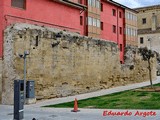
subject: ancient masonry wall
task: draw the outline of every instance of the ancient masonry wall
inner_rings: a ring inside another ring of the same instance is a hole
[[[122,66],[119,61],[119,51],[116,44],[111,42],[99,40],[81,36],[75,33],[71,33],[54,29],[36,26],[25,24],[17,24],[9,27],[5,30],[4,39],[5,39],[4,44],[3,76],[2,101],[3,104],[13,104],[13,81],[16,79],[23,79],[23,59],[19,57],[19,54],[23,54],[24,50],[29,50],[30,54],[27,58],[27,80],[35,80],[35,84],[36,96],[37,99],[47,99],[72,95],[94,91],[102,89],[105,89],[117,86],[129,84],[148,80],[147,62],[142,61],[140,57],[137,56],[134,60],[134,64],[132,64],[132,67],[124,67],[125,65]],[[156,61],[152,60],[152,64]]]
[[[2,97],[1,99],[2,96],[2,59],[0,59],[0,104],[1,102]]]

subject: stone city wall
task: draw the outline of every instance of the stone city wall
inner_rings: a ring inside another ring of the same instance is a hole
[[[94,91],[102,89],[105,89],[117,86],[135,83],[144,81],[148,80],[148,75],[147,62],[142,61],[140,56],[135,58],[132,67],[123,67],[126,65],[121,65],[119,61],[119,50],[116,44],[108,41],[104,41],[81,36],[75,33],[71,33],[54,29],[48,28],[25,24],[16,24],[9,27],[5,30],[4,39],[4,49],[3,72],[3,83],[2,104],[13,104],[13,81],[16,79],[23,79],[23,59],[18,56],[24,53],[24,50],[29,50],[30,54],[27,58],[27,80],[35,80],[35,91],[37,99],[47,99],[72,95]],[[154,63],[154,60],[151,61]],[[154,64],[151,65],[154,67]]]
[[[2,59],[0,59],[0,104],[1,102],[2,97],[1,99],[2,96]]]

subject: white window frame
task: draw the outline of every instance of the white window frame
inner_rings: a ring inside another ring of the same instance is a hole
[[[93,25],[93,21],[92,17],[88,17],[88,25]]]
[[[88,0],[88,5],[91,6],[92,6],[92,0]]]
[[[97,27],[101,28],[100,27],[100,21],[101,20],[97,19]]]
[[[96,0],[96,8],[100,8],[100,1],[98,0]]]
[[[93,18],[93,26],[97,26],[97,19],[95,18]]]
[[[92,0],[92,7],[96,7],[96,0]]]

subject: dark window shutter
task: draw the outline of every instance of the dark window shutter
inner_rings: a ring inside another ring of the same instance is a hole
[[[26,4],[26,0],[11,0],[11,6],[19,8],[25,9]]]

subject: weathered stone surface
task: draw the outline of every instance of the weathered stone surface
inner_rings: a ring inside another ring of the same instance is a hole
[[[0,102],[1,104],[2,94],[2,60],[0,58]]]
[[[5,31],[4,42],[3,85],[2,104],[9,104],[13,103],[13,80],[16,79],[23,78],[23,59],[19,58],[19,54],[23,54],[24,50],[29,50],[30,54],[27,58],[27,79],[35,80],[35,85],[36,95],[37,99],[49,99],[55,97],[60,97],[94,91],[101,89],[105,89],[121,85],[124,85],[144,81],[148,80],[147,62],[141,60],[141,58],[136,52],[134,60],[134,67],[131,69],[129,65],[121,65],[119,61],[119,52],[116,44],[111,42],[106,41],[102,41],[98,39],[93,39],[81,36],[77,34],[64,32],[53,29],[24,24],[18,24],[7,28]],[[61,37],[56,37],[59,33]],[[154,64],[152,64],[152,68],[155,68]],[[155,62],[153,58],[152,63]]]

